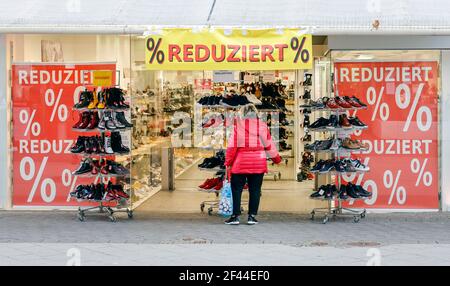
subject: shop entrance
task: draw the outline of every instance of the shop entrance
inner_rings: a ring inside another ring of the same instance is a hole
[[[314,141],[314,135],[304,131],[304,127],[315,120],[308,114],[301,114],[296,106],[311,98],[315,86],[321,86],[314,83],[314,70],[267,71],[150,71],[143,69],[136,71],[132,94],[134,131],[132,136],[133,154],[133,188],[140,211],[171,212],[199,212],[202,208],[206,213],[212,206],[212,213],[216,211],[214,203],[217,199],[221,189],[219,185],[213,183],[205,186],[205,181],[224,176],[222,162],[227,144],[227,117],[239,112],[239,103],[234,107],[226,106],[225,102],[214,101],[216,97],[230,97],[243,96],[257,107],[260,117],[268,124],[272,137],[283,160],[278,166],[268,160],[269,171],[264,178],[260,211],[291,212],[307,212],[319,202],[309,200],[309,195],[314,187],[315,177],[305,167],[313,164],[313,158],[304,153],[304,145]],[[249,195],[244,192],[243,200]]]

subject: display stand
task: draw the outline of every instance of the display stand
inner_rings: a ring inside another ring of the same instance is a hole
[[[131,195],[131,189],[125,190],[123,182],[130,184],[131,176],[131,167],[128,174],[103,174],[99,171],[94,176],[90,173],[86,174],[74,175],[83,178],[94,178],[94,184],[101,183],[106,184],[112,180],[114,180],[116,184],[121,184],[123,191],[127,193],[128,198],[106,199],[107,192],[105,190],[105,193],[101,200],[85,199],[75,198],[79,202],[83,202],[87,201],[97,205],[83,208],[80,206],[78,209],[78,219],[81,221],[85,221],[86,213],[97,210],[100,213],[106,214],[111,222],[115,222],[117,218],[113,215],[120,212],[127,213],[128,218],[133,218],[132,202]],[[131,161],[131,152],[121,153],[83,153],[76,153],[73,155],[81,156],[92,164],[94,158],[106,160],[108,158],[125,157]],[[101,139],[113,132],[120,132],[121,135],[127,132],[130,141],[128,146],[132,146],[130,133],[132,128],[113,129],[113,130],[94,128],[96,129],[73,129],[74,131],[81,132],[86,132],[99,134]],[[104,108],[94,108],[90,109],[86,108],[74,108],[72,109],[78,112],[98,112],[101,119],[104,116],[105,112],[115,112],[130,111],[130,108],[114,108],[106,107]],[[112,159],[110,160],[115,162],[117,161]]]
[[[367,198],[349,198],[346,200],[341,199],[339,195],[335,196],[334,195],[330,198],[310,198],[316,200],[327,201],[327,208],[314,208],[311,213],[311,219],[314,220],[316,214],[320,213],[324,215],[322,222],[325,224],[329,221],[330,217],[333,218],[340,216],[352,216],[355,223],[359,222],[361,218],[365,218],[366,214],[366,209],[360,209],[362,210],[345,208],[341,205],[344,201],[357,200],[362,200]],[[352,127],[347,129],[341,128],[327,129],[329,128],[314,129],[310,129],[311,132],[329,132],[333,134],[335,139],[343,139],[351,135],[355,131],[365,129],[363,128]],[[337,160],[350,157],[352,153],[363,151],[359,149],[353,150],[338,148],[337,150],[327,151],[332,154],[332,157]],[[341,172],[334,171],[326,173],[318,173],[316,174],[325,175],[333,174],[338,177],[334,180],[338,190],[339,190],[342,184],[342,175],[352,173],[361,173],[360,171],[352,172]],[[351,111],[360,110],[365,108],[330,109],[325,108],[321,109],[316,109],[310,108],[311,111],[330,111],[336,115],[339,119],[339,115]],[[316,153],[323,152],[321,151],[311,151]]]

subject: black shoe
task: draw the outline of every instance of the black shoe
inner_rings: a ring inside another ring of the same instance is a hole
[[[81,153],[85,151],[85,141],[86,137],[82,136],[79,136],[77,139],[76,144],[72,146],[70,151],[73,153]]]
[[[327,128],[334,129],[334,128],[338,128],[339,126],[339,121],[337,116],[335,115],[331,115],[329,119],[329,124],[328,122]]]
[[[237,103],[238,101],[238,105],[247,105],[251,103],[246,96],[240,95],[236,96],[235,96],[236,98]]]
[[[354,126],[364,128],[368,127],[367,126],[367,125],[360,121],[358,117],[348,117],[348,121]]]
[[[81,162],[79,168],[72,174],[79,175],[91,172],[93,168],[93,167],[89,161],[87,160],[85,160]]]
[[[254,225],[258,224],[258,222],[255,217],[254,215],[248,215],[248,217],[247,224],[250,225]]]
[[[311,198],[317,198],[324,197],[325,194],[327,190],[327,186],[325,185],[323,185],[319,187],[318,190],[310,195]]]
[[[236,96],[232,96],[230,97],[222,98],[220,104],[224,106],[231,107],[238,107],[240,105]]]
[[[339,198],[342,200],[346,200],[348,199],[347,190],[347,186],[345,185],[341,185],[340,187],[339,194]]]
[[[74,108],[80,109],[83,108],[87,108],[90,103],[93,99],[93,92],[86,90],[82,92],[81,92],[80,96],[80,100],[76,105],[75,103]]]
[[[360,185],[355,185],[356,190],[359,196],[360,195],[362,197],[368,197],[372,196],[372,193],[367,191]]]
[[[347,166],[342,160],[338,160],[334,163],[334,167],[337,172],[347,172],[348,170]]]
[[[129,123],[127,120],[123,111],[119,112],[117,112],[115,113],[117,121],[118,121],[122,124],[127,128],[129,128],[133,127],[133,124]]]
[[[122,144],[122,142],[120,132],[111,132],[111,146],[112,150],[116,153],[127,153],[131,150],[130,149]]]
[[[314,173],[315,172],[319,172],[322,168],[325,163],[325,161],[323,160],[319,160],[315,165],[310,171]]]
[[[224,222],[225,224],[230,225],[239,225],[240,221],[239,223],[239,216],[235,215],[232,215],[229,219]]]
[[[318,129],[326,127],[329,123],[329,120],[325,118],[321,117],[318,119],[313,123],[309,126],[309,128],[314,129]]]
[[[349,197],[356,199],[360,198],[360,196],[357,191],[357,190],[353,184],[349,183],[348,183],[346,187],[346,190]]]
[[[327,160],[327,162],[326,160],[322,167],[319,171],[319,173],[327,173],[331,171],[335,168],[335,162],[331,160]]]

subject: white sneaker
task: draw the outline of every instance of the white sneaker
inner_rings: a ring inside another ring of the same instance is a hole
[[[255,105],[260,105],[263,103],[253,94],[248,93],[244,95],[247,97],[248,101],[249,101]]]
[[[370,168],[362,163],[357,159],[350,159],[350,162],[352,166],[353,166],[356,171],[366,172],[370,170]]]

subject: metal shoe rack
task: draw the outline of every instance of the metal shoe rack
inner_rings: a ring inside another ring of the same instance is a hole
[[[91,200],[74,198],[81,202],[89,202],[95,205],[82,208],[81,205],[78,209],[78,219],[81,221],[85,221],[86,213],[96,210],[100,213],[107,215],[111,222],[116,222],[117,218],[113,215],[116,213],[127,213],[128,218],[133,218],[132,199],[131,188],[125,189],[123,190],[129,195],[128,199],[105,200],[106,193],[101,200]],[[75,153],[74,155],[82,156],[83,160],[87,158],[91,164],[94,157],[100,160],[105,160],[108,158],[116,162],[119,161],[124,162],[129,160],[130,164],[130,174],[125,175],[119,174],[113,174],[103,175],[100,171],[95,175],[88,174],[74,175],[81,178],[94,178],[93,184],[102,183],[106,185],[110,182],[117,184],[121,184],[130,186],[131,180],[131,153],[115,153],[111,154],[89,153],[84,152],[80,153]],[[123,138],[122,134],[128,133],[127,136],[129,139],[129,144],[131,149],[131,128],[124,128],[111,130],[95,128],[91,130],[73,129],[74,131],[93,134],[94,133],[100,134],[101,138],[104,138],[105,134],[115,131],[120,132],[122,138]],[[86,108],[72,108],[79,112],[84,112],[86,111],[99,113],[99,119],[103,118],[104,112],[130,112],[131,108],[112,108],[105,106],[106,107],[101,109],[97,108],[90,109]],[[99,87],[95,87],[95,91],[99,91]],[[119,85],[113,86],[119,88]]]
[[[327,208],[314,208],[311,212],[311,220],[314,220],[316,214],[323,214],[323,218],[322,222],[326,224],[330,218],[334,218],[339,216],[346,217],[353,217],[353,221],[356,223],[366,216],[366,209],[352,209],[343,207],[343,202],[354,200],[363,200],[367,198],[349,198],[345,200],[341,199],[338,194],[330,198],[309,198],[315,200],[327,201]],[[349,137],[355,130],[362,130],[362,128],[354,127],[350,128],[337,128],[329,129],[325,128],[315,129],[310,129],[311,132],[330,132],[335,139],[343,139]],[[323,152],[330,153],[335,160],[339,160],[350,157],[352,153],[362,152],[358,149],[351,150],[340,147],[336,150],[327,150],[319,151],[321,150],[312,151],[316,153]],[[322,175],[334,175],[338,178],[330,178],[337,184],[337,189],[339,192],[343,180],[342,175],[364,173],[360,171],[350,172],[342,172],[332,171],[327,173],[315,173]],[[364,107],[360,108],[333,109],[325,108],[318,109],[312,108],[308,108],[312,111],[329,111],[337,116],[338,120],[341,114],[346,114],[347,111],[355,111],[365,109]]]

